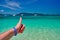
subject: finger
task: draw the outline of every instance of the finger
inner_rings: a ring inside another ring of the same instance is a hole
[[[25,25],[23,25],[21,29],[22,31],[24,29]]]
[[[23,23],[22,22],[22,18],[20,16],[19,24]]]
[[[21,24],[20,31],[23,26],[23,24]]]
[[[21,27],[19,31],[19,33],[23,33],[24,29],[25,29],[25,25],[21,26]]]
[[[22,34],[25,28],[24,24],[23,27],[21,28],[21,32]]]

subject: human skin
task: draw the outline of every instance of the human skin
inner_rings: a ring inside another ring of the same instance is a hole
[[[0,40],[8,40],[12,37],[13,37],[15,33],[13,28],[1,34],[0,35]],[[18,33],[23,33],[23,32],[25,28],[25,26],[21,24],[22,22],[22,18],[20,16],[20,19],[18,23],[15,28],[17,29],[17,33],[20,34]]]

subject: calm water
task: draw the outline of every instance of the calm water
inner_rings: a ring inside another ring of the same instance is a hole
[[[22,17],[23,19],[22,23],[25,24],[25,28],[26,26],[24,33],[22,34],[18,34],[17,36],[13,36],[10,40],[60,40],[60,16],[45,16],[35,17],[31,16],[33,17],[28,17],[24,16],[26,17]],[[7,17],[3,18],[0,18],[0,33],[2,33],[16,26],[17,22],[19,21],[19,17]]]

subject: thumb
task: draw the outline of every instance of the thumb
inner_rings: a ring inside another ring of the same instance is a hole
[[[23,23],[22,22],[22,18],[20,16],[19,24]]]
[[[22,18],[20,16],[20,19],[17,25],[16,26],[18,29],[20,27],[22,22]]]

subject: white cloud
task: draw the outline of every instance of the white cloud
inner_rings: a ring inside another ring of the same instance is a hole
[[[0,12],[4,12],[4,10],[0,10]]]
[[[19,3],[13,1],[5,0],[5,4],[1,5],[0,3],[0,6],[8,8],[12,10],[16,10],[20,8],[21,8]]]
[[[0,5],[0,6],[11,9],[11,10],[15,10],[15,8],[13,8],[7,5]]]
[[[19,3],[11,1],[7,2],[9,1],[6,1],[7,5],[12,6],[10,7],[14,7],[21,8]]]

